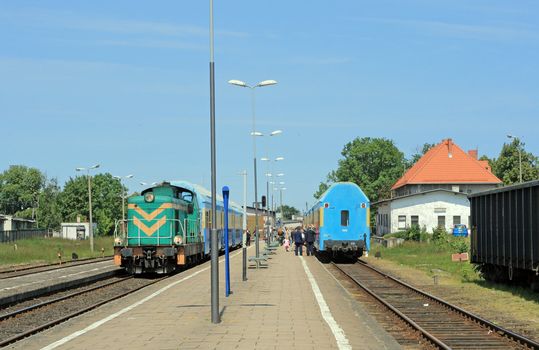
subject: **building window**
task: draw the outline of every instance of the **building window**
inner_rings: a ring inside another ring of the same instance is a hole
[[[459,216],[453,216],[453,225],[461,224],[461,217]]]
[[[441,228],[445,228],[445,216],[438,216],[438,227]]]
[[[419,226],[419,216],[415,215],[412,215],[411,218],[411,226]]]
[[[406,229],[406,216],[404,215],[399,215],[398,218],[398,229]]]
[[[342,210],[341,213],[341,226],[348,226],[349,224],[349,211],[347,210]]]

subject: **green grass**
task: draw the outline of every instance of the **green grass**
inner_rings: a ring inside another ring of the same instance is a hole
[[[438,275],[450,276],[457,279],[468,282],[480,280],[480,276],[475,271],[472,264],[468,262],[453,262],[451,259],[451,253],[458,253],[457,246],[461,246],[464,244],[469,244],[469,238],[459,238],[448,235],[446,242],[439,242],[429,241],[425,242],[405,241],[402,245],[392,248],[386,248],[378,244],[373,244],[371,251],[373,254],[378,251],[381,253],[383,259],[391,260],[399,264],[425,271],[429,276]]]
[[[58,262],[57,252],[61,253],[63,261],[70,260],[73,252],[77,254],[79,258],[96,257],[101,257],[101,248],[105,249],[105,255],[113,255],[113,237],[108,236],[106,237],[96,237],[94,240],[94,254],[91,253],[89,240],[84,241],[55,238],[36,238],[21,240],[7,244],[0,244],[0,266],[26,264],[49,263]],[[17,247],[15,250],[15,243]]]

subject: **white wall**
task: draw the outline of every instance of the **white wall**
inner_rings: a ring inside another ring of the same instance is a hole
[[[84,239],[90,238],[89,237],[89,223],[61,223],[61,233],[60,237],[62,238],[76,240],[77,238],[77,227],[82,226],[84,227]]]
[[[468,226],[468,222],[470,214],[470,208],[469,201],[465,195],[461,193],[452,193],[444,191],[437,191],[392,200],[390,204],[391,218],[391,232],[396,232],[400,230],[398,216],[406,216],[406,227],[411,227],[411,216],[415,215],[419,216],[419,225],[421,228],[425,227],[428,233],[432,233],[432,230],[438,226],[438,216],[445,216],[445,227],[447,231],[453,228],[453,216],[460,216],[461,223]]]

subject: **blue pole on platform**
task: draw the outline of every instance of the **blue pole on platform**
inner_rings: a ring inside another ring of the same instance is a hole
[[[229,191],[228,186],[224,186],[222,190],[223,195],[224,209],[224,231],[225,239],[224,237],[225,245],[225,289],[226,297],[230,296],[230,278],[229,255],[229,238],[228,215]]]

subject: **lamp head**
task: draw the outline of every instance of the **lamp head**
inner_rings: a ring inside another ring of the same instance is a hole
[[[265,80],[260,82],[255,86],[260,87],[261,87],[273,85],[277,84],[277,81],[273,80]]]
[[[229,80],[228,83],[234,85],[242,87],[249,87],[245,82],[238,80]]]

